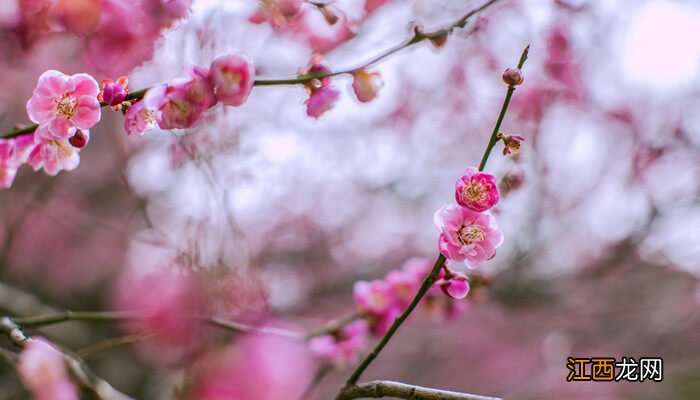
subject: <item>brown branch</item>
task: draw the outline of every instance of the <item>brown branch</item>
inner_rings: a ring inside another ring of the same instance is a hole
[[[92,393],[97,399],[104,400],[133,400],[132,398],[116,390],[107,382],[90,371],[84,361],[75,355],[62,352],[68,370],[82,388]],[[4,333],[14,345],[20,348],[24,348],[30,339],[12,319],[8,317],[2,317],[0,320],[0,333]]]
[[[338,396],[336,400],[347,400],[363,398],[375,398],[390,397],[408,400],[501,400],[498,398],[436,389],[418,386],[397,382],[379,380],[345,387]]]

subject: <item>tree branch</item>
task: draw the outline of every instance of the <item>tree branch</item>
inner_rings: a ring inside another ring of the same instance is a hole
[[[94,374],[87,366],[82,359],[74,355],[63,352],[64,360],[69,371],[81,387],[95,395],[99,400],[133,400],[132,398],[114,389],[108,382]],[[12,319],[8,317],[2,317],[0,320],[0,333],[4,333],[14,345],[20,348],[24,348],[30,339]]]
[[[390,397],[408,400],[500,400],[499,398],[449,391],[441,390],[413,385],[397,382],[379,380],[345,387],[338,396],[336,400],[347,400],[363,398],[375,398]]]

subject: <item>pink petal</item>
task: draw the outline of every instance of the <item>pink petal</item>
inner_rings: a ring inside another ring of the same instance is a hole
[[[27,103],[26,108],[29,118],[34,122],[40,124],[48,122],[57,117],[55,105],[48,97],[39,96],[35,94]]]
[[[41,75],[38,81],[34,94],[49,99],[59,97],[64,94],[71,92],[75,89],[75,85],[67,75],[55,70],[48,70]]]
[[[90,129],[98,123],[101,117],[101,109],[99,103],[95,97],[87,96],[83,96],[78,99],[77,109],[75,114],[71,120],[79,129],[83,130]]]
[[[91,76],[87,74],[81,73],[70,76],[70,80],[74,83],[75,87],[72,93],[74,97],[78,98],[84,96],[89,96],[95,98],[99,92],[99,86],[96,80]]]
[[[50,122],[48,125],[48,136],[51,138],[68,138],[74,135],[76,129],[72,122],[62,117],[58,117]]]

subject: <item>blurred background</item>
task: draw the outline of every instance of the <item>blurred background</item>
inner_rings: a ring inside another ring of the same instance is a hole
[[[3,314],[30,316],[57,310],[110,310],[168,297],[169,283],[139,286],[134,279],[166,268],[185,268],[206,277],[206,289],[179,300],[186,309],[201,296],[220,296],[217,314],[306,331],[353,311],[352,286],[355,281],[379,278],[411,257],[435,258],[438,238],[431,217],[440,206],[453,202],[454,182],[466,167],[478,164],[506,91],[500,73],[516,64],[523,47],[531,45],[524,83],[517,90],[501,131],[526,137],[521,154],[504,158],[496,147],[486,169],[502,179],[502,200],[494,211],[506,238],[495,258],[480,267],[493,284],[472,294],[461,312],[448,318],[416,312],[362,379],[385,379],[513,399],[696,399],[700,390],[700,152],[700,5],[693,1],[501,0],[473,19],[439,50],[423,42],[374,65],[385,83],[376,101],[363,105],[355,100],[347,77],[335,78],[342,99],[317,121],[305,116],[303,87],[256,87],[243,107],[210,109],[195,128],[184,131],[152,131],[141,137],[126,137],[121,114],[105,110],[76,171],[49,177],[23,166],[12,188],[0,192],[0,306]],[[56,22],[39,1],[5,0],[0,4],[0,124],[3,132],[28,121],[24,107],[42,71],[87,72],[99,80],[128,75],[132,89],[148,87],[181,75],[188,63],[205,66],[222,53],[245,52],[254,60],[258,77],[290,77],[306,66],[314,53],[323,53],[331,68],[354,66],[408,37],[415,23],[427,29],[441,28],[480,4],[475,1],[421,0],[339,0],[331,5],[341,21],[330,27],[314,5],[304,4],[300,15],[284,23],[250,20],[261,5],[253,0],[202,0],[169,2],[173,16],[150,7],[112,0],[65,2],[69,10]],[[184,393],[201,372],[198,363],[210,356],[202,347],[169,358],[168,341],[155,339],[150,346],[116,346],[85,357],[89,365],[117,388],[137,398],[166,399]],[[302,393],[320,362],[288,344],[228,335],[209,338],[207,344],[226,342],[233,358],[258,361],[275,376],[241,374],[241,385],[278,387]],[[566,357],[663,357],[665,374],[661,383],[566,382]],[[71,322],[31,332],[75,350],[132,332],[128,327],[107,323]],[[307,398],[331,399],[353,368],[334,368]],[[28,398],[12,369],[0,365],[0,399]],[[253,399],[287,398],[269,391]]]

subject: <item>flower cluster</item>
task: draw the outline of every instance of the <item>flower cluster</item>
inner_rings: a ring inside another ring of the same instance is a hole
[[[313,118],[317,119],[323,114],[333,108],[340,96],[339,91],[333,86],[328,66],[324,64],[320,55],[316,55],[312,58],[311,65],[305,70],[301,71],[301,76],[318,74],[323,76],[317,79],[313,79],[305,84],[309,97],[305,102],[307,115]],[[350,73],[353,78],[352,89],[359,102],[366,103],[372,101],[377,97],[379,91],[383,85],[380,75],[375,72],[369,72],[365,69],[361,68]]]
[[[359,281],[355,283],[353,294],[358,313],[368,319],[372,333],[379,335],[386,333],[393,321],[410,303],[419,289],[423,281],[430,272],[432,267],[430,260],[423,258],[411,258],[399,269],[390,271],[384,278],[371,281]],[[436,304],[435,297],[444,297],[441,291],[453,298],[462,298],[467,295],[469,288],[464,275],[445,269],[440,271],[436,284],[428,292],[426,296],[426,304],[431,305]],[[446,303],[445,314],[449,315],[450,304]]]
[[[439,240],[439,248],[442,254],[450,261],[463,264],[470,268],[474,268],[495,255],[496,248],[502,244],[503,235],[494,218],[488,210],[494,206],[500,199],[496,179],[493,175],[481,172],[470,166],[456,182],[455,197],[458,205],[446,205],[436,212],[434,219],[435,225],[440,233]]]
[[[357,353],[366,345],[368,330],[368,323],[363,319],[358,319],[345,326],[338,329],[330,334],[312,338],[308,344],[311,351],[318,357],[342,366],[355,362]]]
[[[30,339],[19,356],[18,367],[19,377],[32,394],[34,399],[41,400],[78,400],[79,398],[77,390],[69,378],[62,353],[57,350],[49,343],[41,339]]]

